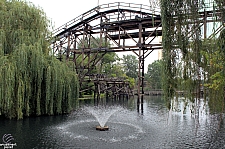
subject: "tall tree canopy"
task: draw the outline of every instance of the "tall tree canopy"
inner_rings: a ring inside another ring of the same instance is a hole
[[[151,64],[148,65],[148,69],[145,79],[146,77],[146,81],[148,82],[150,88],[157,89],[161,89],[162,72],[162,60],[159,60],[155,61]]]
[[[20,119],[25,116],[34,115],[43,115],[47,114],[50,115],[55,114],[68,113],[73,108],[77,98],[78,98],[78,85],[76,73],[70,70],[67,65],[60,62],[53,57],[48,55],[49,51],[49,41],[46,40],[50,34],[48,30],[49,23],[43,11],[31,4],[23,1],[15,0],[0,0],[0,76],[0,115],[9,118],[15,118]]]
[[[138,62],[137,58],[133,55],[129,55],[129,54],[127,55],[123,55],[123,59],[124,71],[127,76],[132,78],[136,79],[138,75],[137,71],[138,67]]]

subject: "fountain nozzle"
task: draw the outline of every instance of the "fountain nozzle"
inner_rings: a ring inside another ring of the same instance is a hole
[[[107,126],[102,127],[100,126],[96,126],[96,130],[102,131],[106,131],[109,130],[109,127]]]

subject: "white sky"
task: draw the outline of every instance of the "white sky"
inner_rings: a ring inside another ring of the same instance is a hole
[[[38,6],[43,9],[43,10],[46,14],[47,17],[52,21],[54,29],[59,27],[64,24],[80,15],[97,6],[99,1],[99,5],[111,3],[116,2],[118,2],[118,0],[26,0],[30,2],[31,2],[36,6]],[[145,72],[147,72],[147,68],[148,64],[153,62],[153,61],[158,59],[158,50],[154,51],[146,58],[145,63]],[[133,3],[137,4],[150,5],[149,0],[119,0],[119,2]],[[122,54],[133,54],[127,52]],[[118,54],[120,57],[122,56]]]

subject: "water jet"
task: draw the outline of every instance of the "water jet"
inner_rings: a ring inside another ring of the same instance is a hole
[[[84,109],[89,113],[95,117],[99,124],[100,125],[96,126],[96,130],[102,131],[106,131],[109,130],[109,127],[107,126],[106,125],[107,122],[112,115],[120,110],[122,110],[122,108],[118,107],[110,106],[112,107],[103,107],[97,106],[99,107],[85,107]]]

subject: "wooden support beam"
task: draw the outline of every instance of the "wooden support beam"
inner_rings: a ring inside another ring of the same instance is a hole
[[[107,52],[123,52],[132,51],[138,58],[138,89],[139,87],[138,96],[143,95],[144,82],[144,60],[155,50],[163,49],[162,44],[158,42],[153,44],[157,36],[162,36],[162,24],[160,15],[155,14],[147,9],[133,10],[133,8],[129,7],[125,10],[120,4],[117,8],[113,7],[111,10],[107,5],[107,10],[103,11],[103,7],[97,7],[72,20],[54,31],[53,33],[55,37],[52,41],[53,55],[57,56],[61,61],[65,56],[67,61],[71,60],[71,54],[73,54],[73,58],[79,78],[80,84],[82,84],[86,77],[90,80],[92,80],[89,73],[93,70],[95,66],[103,57]],[[198,22],[190,21],[186,20],[185,23],[180,26],[187,24],[191,25],[198,24],[194,29],[187,31],[190,38],[196,30],[203,26],[204,28],[204,38],[207,38],[207,23],[216,21],[219,22],[220,20],[209,19],[215,16],[221,16],[221,12],[217,11],[203,11],[199,13],[199,17]],[[127,92],[124,85],[119,80],[110,82],[108,79],[108,84],[109,86],[104,89],[111,89],[112,93],[118,91],[119,88],[124,88],[124,90],[119,90],[123,92]],[[113,45],[110,47],[104,47],[104,43],[110,42]],[[223,29],[221,27],[215,30],[215,35]],[[175,22],[179,18],[174,15]],[[175,43],[173,48],[179,48]],[[91,41],[93,44],[96,48],[91,47]],[[87,37],[87,43],[83,40]],[[98,42],[97,37],[101,39]],[[212,34],[209,38],[214,36]],[[191,13],[186,15],[192,15]],[[142,100],[137,102],[143,102]]]

